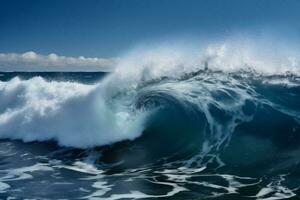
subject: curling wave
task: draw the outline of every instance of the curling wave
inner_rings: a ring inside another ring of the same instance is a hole
[[[26,80],[17,77],[10,80],[0,82],[0,138],[20,139],[26,142],[54,140],[60,145],[80,148],[84,148],[107,145],[126,140],[134,140],[134,145],[141,145],[150,152],[155,152],[153,157],[170,157],[180,155],[189,156],[185,161],[185,165],[192,165],[215,160],[222,165],[219,153],[228,147],[230,143],[235,132],[248,132],[243,135],[254,139],[265,137],[267,141],[276,144],[285,142],[277,141],[283,137],[270,125],[275,121],[288,126],[287,134],[294,135],[299,132],[299,126],[300,106],[297,100],[300,94],[299,89],[300,82],[297,58],[283,54],[272,58],[260,56],[253,48],[245,48],[245,44],[236,43],[213,45],[195,52],[164,48],[153,49],[140,52],[134,51],[121,60],[116,70],[97,83],[87,84],[76,82],[48,80],[38,77]],[[267,127],[273,135],[264,134],[263,130],[259,131],[258,127]],[[270,112],[272,119],[268,120],[264,118],[266,112]],[[298,147],[298,142],[293,141],[294,148]],[[267,123],[262,126],[258,123]],[[253,134],[248,131],[253,129]]]

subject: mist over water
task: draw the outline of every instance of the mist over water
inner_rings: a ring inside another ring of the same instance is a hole
[[[300,80],[299,51],[295,48],[274,42],[263,43],[253,39],[232,39],[198,46],[161,44],[146,48],[140,47],[130,52],[120,59],[118,66],[110,73],[104,75],[79,73],[76,79],[70,78],[66,73],[64,79],[60,79],[57,74],[17,74],[3,73],[0,77],[0,131],[1,142],[0,189],[2,197],[13,196],[17,197],[54,199],[65,198],[100,199],[184,198],[189,199],[201,198],[216,199],[287,199],[299,196],[300,106]],[[41,184],[48,184],[48,190],[38,194],[36,188]],[[75,191],[72,197],[65,197],[64,189]],[[85,81],[92,76],[93,81]]]

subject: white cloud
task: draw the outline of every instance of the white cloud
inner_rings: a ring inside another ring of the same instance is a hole
[[[38,54],[32,51],[21,54],[13,53],[0,53],[0,71],[112,71],[116,64],[118,60],[117,58],[90,58],[81,56],[77,57],[72,57],[60,56],[53,53],[48,55],[44,55]]]

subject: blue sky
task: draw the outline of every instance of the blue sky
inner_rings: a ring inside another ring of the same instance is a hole
[[[296,0],[198,0],[111,0],[104,1],[100,0],[22,0],[0,0],[0,53],[12,53],[19,54],[30,51],[43,55],[53,53],[70,57],[98,57],[105,58],[116,57],[139,44],[145,42],[183,38],[202,36],[221,37],[236,31],[252,32],[254,34],[261,34],[265,28],[280,31],[284,29],[291,29],[296,37],[300,36],[300,1]]]

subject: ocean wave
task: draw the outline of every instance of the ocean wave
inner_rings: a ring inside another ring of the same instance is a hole
[[[286,52],[277,57],[260,55],[251,45],[238,43],[226,43],[221,45],[211,45],[206,48],[193,52],[162,47],[157,49],[145,50],[141,52],[134,51],[122,59],[115,71],[111,73],[97,83],[89,84],[65,81],[49,81],[40,77],[24,80],[17,77],[5,82],[0,82],[0,138],[20,139],[26,142],[54,140],[60,145],[81,148],[109,145],[124,140],[133,140],[143,135],[138,141],[143,141],[143,137],[150,137],[150,143],[154,143],[158,137],[171,142],[170,149],[166,148],[166,156],[174,154],[185,146],[195,146],[197,154],[188,160],[189,164],[196,162],[203,162],[203,157],[219,151],[231,141],[231,136],[239,125],[250,122],[257,117],[258,110],[265,106],[270,106],[275,111],[297,122],[291,124],[298,132],[297,125],[299,121],[299,105],[297,101],[299,94],[299,69],[297,59],[290,56],[284,57]],[[280,93],[280,87],[284,87],[286,94],[291,96],[286,102],[277,98]],[[148,141],[141,144],[151,146]],[[181,136],[173,138],[177,133]]]

